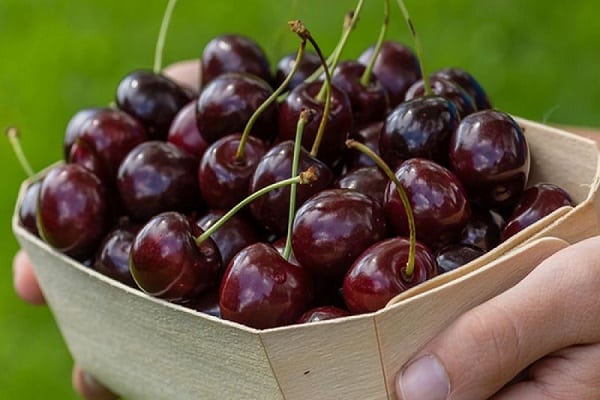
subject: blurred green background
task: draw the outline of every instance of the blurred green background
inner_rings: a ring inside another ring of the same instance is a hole
[[[39,169],[61,158],[62,137],[67,121],[80,108],[111,103],[118,81],[133,68],[152,68],[155,42],[166,1],[80,0],[0,0],[0,129],[13,124],[22,130],[22,144],[35,169]],[[600,31],[596,19],[600,12],[600,3],[584,0],[561,2],[506,0],[434,0],[416,1],[406,0],[425,49],[428,70],[454,65],[467,69],[482,83],[497,108],[531,119],[564,124],[600,126],[600,84],[598,75]],[[71,359],[47,308],[28,306],[19,301],[12,289],[11,262],[18,245],[9,228],[18,186],[25,177],[7,143],[4,139],[0,144],[0,168],[3,186],[0,197],[1,234],[0,258],[4,267],[0,276],[0,399],[75,399],[70,384]],[[228,32],[246,33],[260,42],[273,60],[296,47],[297,40],[286,32],[286,21],[292,17],[292,0],[214,1],[180,1],[175,11],[165,48],[165,63],[197,57],[207,41],[217,34]],[[353,0],[298,0],[296,15],[305,21],[325,51],[331,50],[337,40],[344,14],[355,6]],[[381,1],[368,0],[359,24],[349,43],[345,56],[355,57],[376,38],[381,18]],[[404,23],[394,3],[389,37],[412,45]]]

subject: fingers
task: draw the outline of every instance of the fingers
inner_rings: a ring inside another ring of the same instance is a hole
[[[25,301],[31,304],[38,305],[46,304],[44,298],[39,286],[28,257],[23,250],[19,250],[13,260],[13,283],[16,293]]]
[[[506,292],[463,315],[433,340],[401,371],[396,382],[397,392],[402,400],[426,399],[431,400],[457,399],[466,400],[478,400],[490,397],[522,370],[544,356],[574,344],[600,342],[600,304],[597,300],[597,294],[600,290],[600,261],[597,256],[597,249],[600,245],[600,237],[584,241],[559,252],[545,261],[520,283]]]
[[[118,396],[114,394],[107,389],[94,378],[82,370],[79,366],[75,365],[73,369],[72,380],[73,386],[77,393],[79,393],[85,400],[113,400],[118,398]]]
[[[200,60],[189,60],[175,63],[168,66],[163,70],[164,75],[172,79],[181,85],[188,87],[196,92],[199,92],[200,86]]]

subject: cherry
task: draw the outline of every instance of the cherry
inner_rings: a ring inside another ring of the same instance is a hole
[[[474,101],[477,110],[491,109],[492,106],[488,97],[480,83],[468,72],[462,69],[455,67],[445,68],[435,72],[433,76],[454,82],[469,94]]]
[[[468,93],[457,84],[449,80],[441,78],[437,76],[432,76],[430,80],[431,87],[433,94],[446,98],[454,104],[460,118],[463,118],[476,111],[476,107],[474,101]],[[405,96],[405,100],[409,100],[423,96],[426,94],[425,84],[424,80],[419,80],[412,85],[407,91]]]
[[[18,212],[19,220],[22,226],[26,228],[31,233],[39,237],[39,231],[36,223],[38,202],[41,185],[41,180],[38,180],[31,183],[26,189],[21,200],[21,203]]]
[[[458,268],[477,258],[485,253],[485,251],[478,247],[466,244],[452,244],[440,248],[436,253],[436,260],[438,267],[440,273],[444,273]]]
[[[342,291],[348,309],[353,313],[363,313],[376,311],[382,308],[394,297],[400,293],[425,281],[437,275],[437,265],[434,256],[428,248],[422,244],[417,242],[415,255],[414,272],[408,277],[406,270],[409,254],[410,241],[400,236],[375,243],[359,255],[353,263],[344,278]]]
[[[251,39],[245,36],[236,34],[225,34],[215,38],[208,43],[203,50],[201,60],[201,87],[205,86],[219,76],[230,72],[251,74],[265,81],[270,83],[272,80],[269,63],[264,52],[258,44]]]
[[[136,146],[123,161],[118,171],[117,184],[121,200],[128,213],[134,220],[143,221],[164,211],[174,211],[187,212],[200,208],[203,203],[199,192],[197,180],[197,161],[191,156],[167,142],[149,141]]]
[[[215,286],[208,289],[199,295],[198,297],[191,300],[187,303],[183,304],[184,306],[199,312],[210,315],[214,317],[221,318],[221,314],[219,304],[219,286]]]
[[[474,206],[472,209],[472,215],[463,229],[459,240],[461,244],[476,246],[486,252],[497,246],[500,242],[500,235],[501,217],[496,214],[493,215],[491,211]]]
[[[198,129],[209,143],[213,143],[220,138],[229,134],[242,132],[249,119],[258,107],[274,92],[266,82],[251,75],[234,73],[228,73],[217,77],[206,86],[198,98],[196,114]],[[277,127],[278,109],[277,104],[273,103],[260,115],[250,134],[270,143],[277,134]]]
[[[313,282],[309,273],[302,267],[286,261],[275,248],[268,244],[262,243],[256,243],[241,250],[231,261],[224,274],[220,289],[220,303],[221,315],[225,319],[237,322],[253,328],[266,329],[294,323],[310,306],[313,300],[314,293]]]
[[[574,206],[573,200],[567,192],[561,188],[553,184],[547,183],[540,183],[526,189],[522,194],[514,209],[514,210],[503,229],[501,235],[503,241],[514,235],[548,215],[559,208],[566,206]]]
[[[130,270],[138,286],[145,292],[153,296],[180,303],[188,302],[215,284],[221,268],[221,258],[217,247],[211,239],[207,238],[198,244],[194,238],[201,234],[202,230],[180,213],[170,211],[157,215],[148,221],[135,237],[131,246],[130,263]]]
[[[83,125],[87,123],[97,113],[98,113],[105,109],[102,107],[93,107],[91,108],[86,108],[78,111],[72,116],[67,125],[65,132],[64,138],[63,149],[64,159],[67,160],[71,151],[71,147],[79,136]]]
[[[485,110],[470,115],[464,118],[451,138],[449,147],[450,165],[452,170],[465,186],[471,200],[485,208],[498,209],[506,209],[514,206],[525,187],[529,176],[530,160],[529,148],[522,130],[516,121],[506,113],[493,110]]]
[[[413,158],[406,161],[396,170],[395,174],[407,195],[409,199],[414,216],[417,239],[429,247],[434,249],[442,245],[456,240],[467,222],[471,214],[471,208],[465,192],[460,181],[447,169],[429,160],[417,158]],[[404,206],[396,191],[396,185],[391,181],[386,188],[384,200],[384,207],[386,215],[396,234],[406,237],[409,233],[409,227]]]
[[[334,188],[345,189],[352,189],[370,196],[380,204],[383,205],[384,194],[388,181],[388,179],[382,171],[376,166],[371,166],[354,169],[341,176],[334,184]]]
[[[122,283],[134,288],[138,288],[131,274],[129,267],[129,258],[131,246],[136,234],[141,227],[130,223],[118,226],[107,234],[100,245],[95,258],[92,268],[97,271]]]
[[[297,211],[293,226],[292,245],[295,257],[301,264],[312,271],[315,275],[335,280],[341,280],[353,261],[361,252],[374,243],[384,238],[387,234],[385,217],[381,206],[371,197],[354,190],[346,189],[330,189],[321,191],[306,201]]]
[[[118,108],[126,112],[140,122],[144,126],[149,139],[162,140],[166,139],[170,125],[177,114],[184,106],[192,100],[186,91],[173,81],[161,74],[144,70],[139,70],[130,73],[122,79],[117,88],[116,101]]]
[[[350,134],[350,138],[364,144],[374,152],[379,155],[379,144],[381,133],[384,127],[384,121],[377,121],[360,126]],[[363,167],[374,166],[375,162],[369,157],[362,152],[351,149],[347,149],[344,158],[345,166],[349,169],[353,169]]]
[[[316,322],[349,316],[351,314],[346,310],[338,307],[332,306],[320,306],[311,309],[307,311],[298,318],[297,323],[311,323]]]
[[[196,121],[196,100],[190,102],[180,110],[173,120],[168,132],[167,141],[171,143],[177,147],[193,156],[199,161],[209,145],[198,129]]]
[[[292,90],[303,82],[318,69],[321,64],[319,57],[314,53],[310,52],[306,52],[300,62],[297,70],[294,74],[290,82],[287,86],[288,90]],[[296,53],[290,53],[281,58],[277,65],[277,69],[275,75],[275,84],[279,86],[283,82],[295,65]]]
[[[41,185],[39,196],[37,214],[37,224],[41,237],[50,245],[59,251],[79,260],[87,258],[94,252],[110,224],[111,218],[107,201],[105,189],[98,177],[79,164],[67,164],[54,167],[44,178]]]
[[[389,99],[390,107],[394,107],[404,101],[406,92],[411,85],[421,78],[420,65],[418,60],[412,50],[400,43],[392,41],[385,41],[382,46],[373,68],[373,72],[386,90]],[[367,66],[376,47],[373,46],[366,50],[360,55],[358,61]]]

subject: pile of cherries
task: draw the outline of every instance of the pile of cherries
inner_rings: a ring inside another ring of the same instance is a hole
[[[243,35],[226,34],[208,42],[201,56],[201,91],[179,85],[162,74],[144,70],[132,72],[119,83],[114,107],[87,108],[75,114],[67,126],[64,143],[65,163],[55,167],[28,188],[19,210],[22,224],[59,251],[108,276],[148,294],[230,320],[260,329],[378,310],[401,291],[472,260],[559,207],[573,204],[568,194],[550,183],[527,187],[530,162],[529,150],[521,127],[507,114],[493,109],[482,87],[469,73],[457,68],[440,69],[424,82],[419,61],[411,49],[398,42],[385,41],[366,50],[357,60],[342,61],[333,68],[330,86],[318,52],[306,52],[286,88],[287,92],[271,104],[265,103],[293,70],[295,53],[280,59],[274,74],[260,45]],[[305,109],[311,113],[304,126],[299,171],[310,171],[310,180],[297,185],[293,223],[288,231],[291,186],[279,187],[251,201],[225,221],[220,218],[253,192],[292,177],[294,146],[300,115]],[[349,138],[373,151],[394,171],[392,180],[367,153],[346,144]],[[411,207],[405,208],[401,194],[406,195]],[[320,144],[314,144],[321,127]],[[264,103],[263,110],[247,123]]]

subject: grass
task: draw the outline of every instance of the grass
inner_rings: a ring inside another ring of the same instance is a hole
[[[152,67],[155,41],[165,2],[103,0],[99,1],[3,0],[0,4],[0,128],[13,124],[21,128],[23,146],[36,171],[61,158],[63,131],[70,116],[83,107],[110,104],[118,81],[131,69]],[[431,70],[451,65],[460,66],[472,72],[484,86],[497,108],[528,118],[556,123],[600,126],[600,88],[597,84],[597,67],[600,63],[600,53],[595,50],[600,36],[594,17],[600,13],[600,5],[594,2],[575,0],[564,6],[548,7],[548,2],[507,0],[458,0],[452,1],[407,1],[425,49],[427,67]],[[0,254],[4,267],[0,281],[0,397],[7,399],[75,399],[70,386],[71,359],[48,309],[25,305],[13,294],[10,267],[12,257],[18,246],[10,230],[10,219],[19,185],[24,176],[6,141],[0,141],[0,166],[3,189],[0,196],[1,237]],[[264,46],[272,60],[296,47],[296,40],[286,32],[286,21],[291,18],[291,2],[258,0],[243,2],[226,1],[210,2],[179,1],[166,44],[165,62],[198,57],[204,44],[213,36],[226,32],[241,32],[252,36]],[[342,0],[334,1],[298,0],[298,14],[307,24],[325,51],[331,50],[337,39],[343,14],[354,6],[354,1]],[[376,38],[382,5],[368,0],[362,18],[345,55],[355,57]],[[394,5],[389,38],[411,43],[398,9]]]

